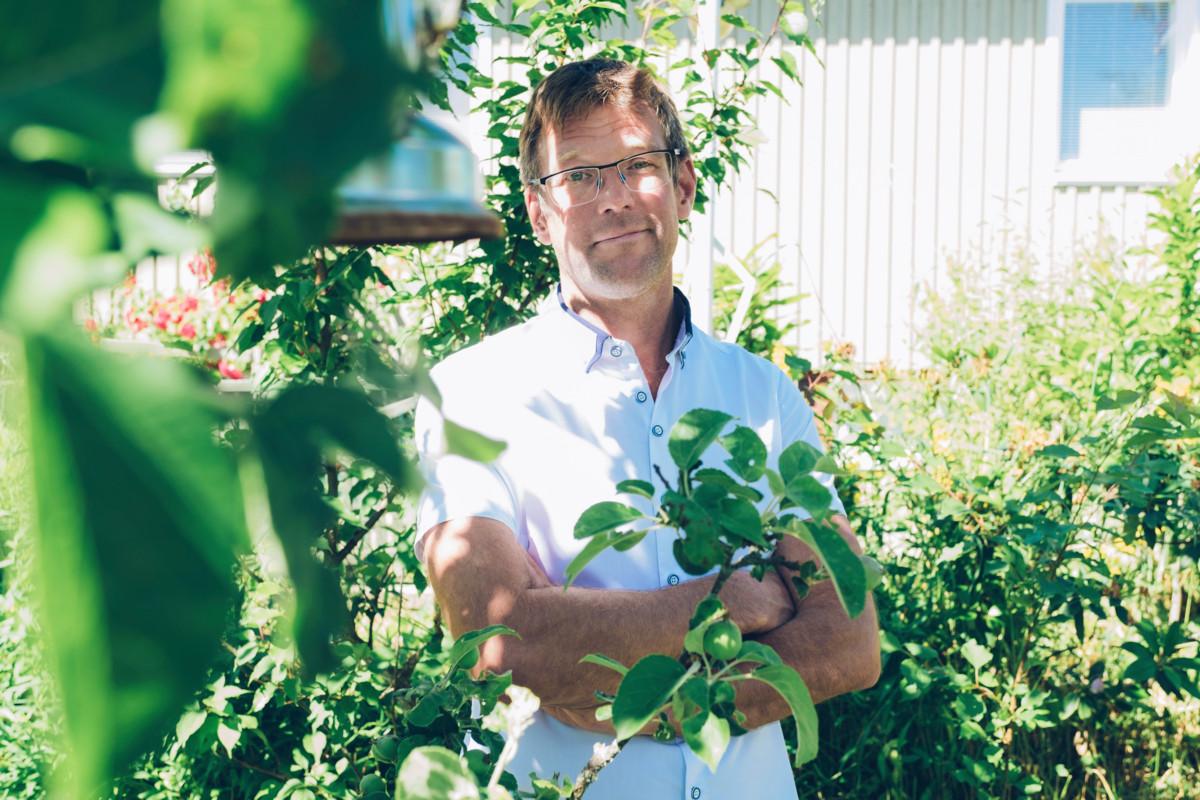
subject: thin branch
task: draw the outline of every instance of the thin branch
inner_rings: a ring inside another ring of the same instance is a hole
[[[339,563],[343,562],[380,520],[390,507],[392,496],[390,491],[381,506],[371,512],[363,526],[355,529],[343,546],[333,554],[333,563]]]

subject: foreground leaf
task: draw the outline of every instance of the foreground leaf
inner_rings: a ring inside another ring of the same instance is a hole
[[[683,414],[671,430],[668,443],[669,452],[675,464],[682,470],[688,470],[699,461],[703,453],[718,437],[732,416],[722,412],[706,409],[694,409]]]
[[[774,664],[757,668],[750,676],[771,686],[782,696],[789,706],[797,728],[797,748],[794,763],[797,767],[814,759],[818,751],[818,721],[816,711],[807,687],[798,673],[792,668],[782,664]]]
[[[234,581],[235,557],[249,551],[240,486],[233,455],[214,441],[213,428],[220,419],[206,400],[211,394],[175,362],[136,360],[108,354],[66,332],[30,337],[26,349],[31,445],[37,526],[37,583],[49,662],[60,686],[69,759],[70,796],[95,796],[112,773],[153,745],[178,721],[182,707],[203,684],[207,668],[220,652],[220,636],[237,597]]]
[[[402,763],[397,773],[395,799],[402,800],[476,800],[480,797],[478,785],[465,760],[457,754],[445,748],[436,746],[423,746],[412,750]]]
[[[516,631],[506,625],[494,624],[480,629],[465,633],[455,641],[448,655],[449,669],[453,670],[470,652],[488,640],[499,635],[505,635],[520,638]]]
[[[626,739],[634,735],[647,724],[670,698],[687,677],[684,667],[676,660],[666,656],[654,654],[646,657],[637,662],[622,679],[613,703],[613,722],[618,739]]]
[[[591,506],[582,513],[574,527],[574,538],[583,539],[621,527],[632,521],[643,517],[642,512],[635,508],[613,501],[604,501]]]

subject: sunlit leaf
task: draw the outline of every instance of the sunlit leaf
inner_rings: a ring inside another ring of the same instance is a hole
[[[732,416],[722,412],[700,408],[686,412],[675,424],[671,430],[668,443],[669,452],[675,464],[681,469],[689,469],[699,461],[703,453],[720,435]]]
[[[404,760],[397,773],[395,800],[445,800],[450,797],[456,800],[477,800],[480,796],[478,785],[464,758],[446,748],[435,746],[424,746],[413,749]]]
[[[632,507],[613,501],[604,501],[592,505],[583,512],[577,521],[574,530],[574,538],[583,539],[614,530],[644,516],[642,512]]]

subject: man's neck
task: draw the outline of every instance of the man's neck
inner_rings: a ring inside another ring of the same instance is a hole
[[[635,350],[653,394],[657,394],[658,386],[666,370],[666,357],[674,346],[680,323],[674,299],[674,289],[670,283],[638,297],[613,301],[605,301],[587,297],[565,279],[562,285],[564,303],[582,318],[596,325],[615,338],[628,342]]]

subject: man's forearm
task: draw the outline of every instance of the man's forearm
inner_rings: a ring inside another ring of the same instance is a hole
[[[835,696],[871,687],[877,681],[879,670],[879,642],[875,608],[872,597],[868,594],[866,607],[858,617],[850,620],[842,607],[831,582],[825,581],[814,586],[807,597],[799,604],[796,616],[786,624],[755,638],[775,649],[785,663],[797,670],[807,686],[814,702],[820,703]],[[752,729],[790,716],[791,712],[783,698],[770,686],[759,681],[746,680],[737,682],[737,706],[747,717],[745,727]]]
[[[713,579],[709,577],[653,591],[584,589],[553,586],[529,588],[507,602],[499,598],[488,611],[488,620],[511,626],[522,638],[495,637],[481,648],[480,668],[498,672],[512,670],[514,682],[534,690],[544,705],[568,708],[596,707],[595,691],[615,692],[620,678],[613,670],[578,662],[589,653],[600,653],[629,666],[650,653],[679,654],[696,604],[709,592]],[[741,573],[728,581],[720,593],[739,627],[749,630],[770,628],[765,619],[768,612],[757,599],[762,595],[749,576]]]

